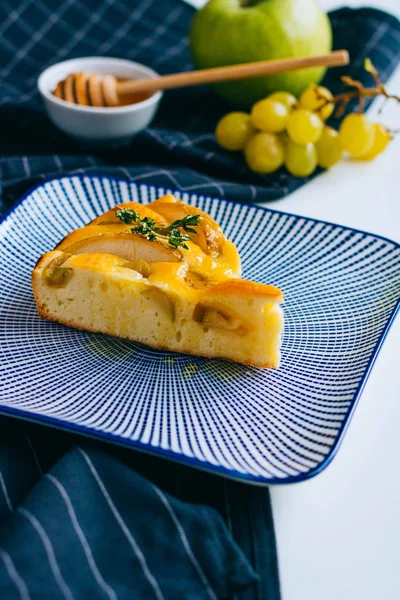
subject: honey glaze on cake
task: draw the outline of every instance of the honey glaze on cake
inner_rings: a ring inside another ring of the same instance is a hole
[[[32,277],[34,293],[40,316],[77,328],[100,332],[140,342],[156,348],[202,356],[217,357],[261,367],[275,367],[279,366],[281,337],[283,327],[282,292],[276,287],[242,280],[239,254],[233,243],[225,237],[220,227],[209,215],[168,195],[146,206],[133,202],[121,204],[101,215],[86,226],[68,234],[53,251],[46,254],[39,260]]]

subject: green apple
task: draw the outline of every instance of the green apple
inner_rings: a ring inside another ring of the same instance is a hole
[[[190,52],[196,68],[207,68],[278,58],[316,55],[330,52],[332,45],[332,34],[329,19],[319,6],[317,0],[210,0],[202,9],[197,12],[192,22],[190,32]],[[247,108],[255,102],[272,92],[279,90],[289,91],[297,96],[310,84],[320,82],[326,70],[321,67],[294,71],[276,75],[216,84],[215,89],[219,95],[234,105]]]

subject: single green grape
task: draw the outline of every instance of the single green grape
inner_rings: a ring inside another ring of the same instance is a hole
[[[375,130],[374,125],[364,114],[352,113],[345,117],[340,126],[339,132],[339,136],[342,148],[352,156],[356,157],[360,157],[368,152],[371,148],[374,142]]]
[[[262,131],[266,131],[276,133],[284,130],[289,116],[289,111],[285,105],[273,100],[266,98],[255,103],[252,108],[251,113],[251,120],[254,127]]]
[[[390,133],[386,127],[381,124],[375,123],[374,126],[374,139],[373,143],[371,147],[366,153],[361,155],[360,158],[364,160],[371,160],[383,152],[386,148],[391,139]]]
[[[334,103],[326,104],[326,101],[332,101],[333,96],[329,89],[322,86],[312,85],[304,90],[300,97],[300,103],[303,107],[316,113],[323,121],[327,120],[332,113],[334,108]]]
[[[319,140],[316,144],[317,155],[318,159],[318,166],[327,169],[336,164],[340,159],[342,155],[342,148],[338,132],[331,127],[325,126]]]
[[[250,115],[243,112],[232,112],[221,118],[217,125],[215,133],[216,139],[219,145],[228,150],[235,151],[243,150],[250,136],[254,133],[254,129],[251,123]]]
[[[284,149],[282,144],[277,135],[267,132],[260,132],[252,136],[247,143],[245,149],[245,157],[248,167],[253,171],[260,174],[265,174],[274,172],[282,166],[284,162]]]
[[[315,146],[312,142],[305,145],[300,145],[290,140],[286,148],[285,165],[289,173],[297,177],[307,177],[313,173],[317,165],[317,154]]]
[[[278,91],[269,95],[267,99],[273,100],[280,103],[285,105],[290,112],[295,106],[296,106],[298,102],[296,97],[292,94],[288,92],[284,91]]]
[[[322,133],[323,127],[323,122],[316,114],[309,110],[302,108],[298,109],[295,109],[289,116],[287,124],[287,131],[291,140],[297,144],[304,145],[317,142]]]

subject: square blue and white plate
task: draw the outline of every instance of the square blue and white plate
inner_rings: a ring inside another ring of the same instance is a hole
[[[4,219],[0,227],[0,412],[139,449],[213,472],[259,484],[298,482],[319,473],[334,456],[380,347],[400,304],[400,246],[392,241],[359,231],[258,207],[176,192],[182,199],[212,214],[239,249],[246,278],[279,286],[285,293],[286,322],[281,367],[278,371],[263,370],[221,361],[163,352],[120,339],[79,331],[38,318],[30,283],[31,272],[40,254],[52,249],[63,236],[119,202],[132,200],[147,203],[168,191],[107,177],[86,175],[53,179],[29,191]]]

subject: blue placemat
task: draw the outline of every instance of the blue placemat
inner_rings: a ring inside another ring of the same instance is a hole
[[[264,177],[249,173],[241,158],[218,148],[212,135],[216,122],[229,108],[206,87],[166,92],[159,112],[151,127],[136,138],[131,147],[111,154],[91,153],[56,130],[48,121],[36,91],[36,78],[46,66],[61,60],[86,55],[105,55],[129,58],[146,64],[163,74],[191,69],[187,47],[187,31],[195,10],[180,0],[68,0],[55,7],[53,0],[29,2],[18,0],[12,3],[4,0],[0,5],[0,146],[3,191],[1,211],[5,209],[29,186],[41,179],[62,173],[88,170],[142,179],[149,183],[245,201],[266,201],[281,198],[304,184],[307,180],[294,178],[283,171]],[[335,92],[341,89],[340,76],[345,73],[366,82],[368,77],[363,68],[364,58],[369,56],[379,70],[383,81],[387,80],[400,60],[400,23],[395,17],[376,9],[364,8],[356,10],[345,8],[330,13],[335,48],[348,48],[352,62],[349,67],[330,69],[324,83]]]

